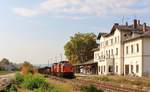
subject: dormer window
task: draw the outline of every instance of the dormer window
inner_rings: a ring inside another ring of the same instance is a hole
[[[124,37],[127,37],[127,34],[124,34]]]

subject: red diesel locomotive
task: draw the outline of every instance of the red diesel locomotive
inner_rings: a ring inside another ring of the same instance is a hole
[[[52,65],[50,71],[51,69],[50,73],[51,71],[51,75],[53,75],[61,77],[72,77],[70,78],[74,77],[74,70],[72,64],[67,61],[62,61],[58,63],[55,63]]]

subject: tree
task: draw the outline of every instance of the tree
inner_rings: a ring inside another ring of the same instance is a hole
[[[70,62],[75,64],[78,63],[83,63],[91,59],[93,59],[94,55],[94,53],[93,49],[97,47],[98,45],[96,43],[96,35],[92,33],[75,33],[77,34],[73,34],[75,35],[70,37],[70,41],[67,42],[64,47],[66,57],[67,57]]]
[[[4,58],[0,61],[0,64],[9,65],[10,63],[8,59]]]
[[[33,65],[26,61],[22,64],[21,71],[23,75],[25,75],[29,73],[32,73],[33,74],[37,72]]]

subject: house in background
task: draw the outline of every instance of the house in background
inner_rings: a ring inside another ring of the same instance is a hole
[[[114,24],[110,32],[111,33],[101,33],[98,35],[98,39],[100,44],[99,47],[99,51],[95,51],[94,56],[94,62],[98,62],[98,73],[99,75],[104,74],[104,75],[111,74],[125,75],[144,76],[150,76],[150,52],[149,48],[150,44],[150,26],[147,26],[146,23],[141,24],[140,21],[135,19],[132,25],[128,25],[128,23],[127,23],[124,25],[120,25],[117,23]]]
[[[0,71],[13,71],[17,69],[17,65],[10,62],[9,61],[8,59],[4,58],[0,61]]]

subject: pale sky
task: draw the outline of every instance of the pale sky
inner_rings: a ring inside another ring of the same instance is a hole
[[[64,51],[63,48],[64,44],[68,41],[70,36],[77,32],[92,32],[96,34],[96,35],[100,32],[109,32],[113,24],[117,22],[121,24],[127,21],[131,22],[135,18],[141,19],[142,23],[146,22],[150,25],[150,0],[1,0],[0,5],[0,43],[1,41],[0,50],[0,59],[4,58],[8,58],[11,62],[21,63],[25,61],[29,61],[33,64],[47,64],[48,60],[51,61],[50,59],[53,58],[54,61],[56,55],[59,59],[61,52],[63,55]]]

